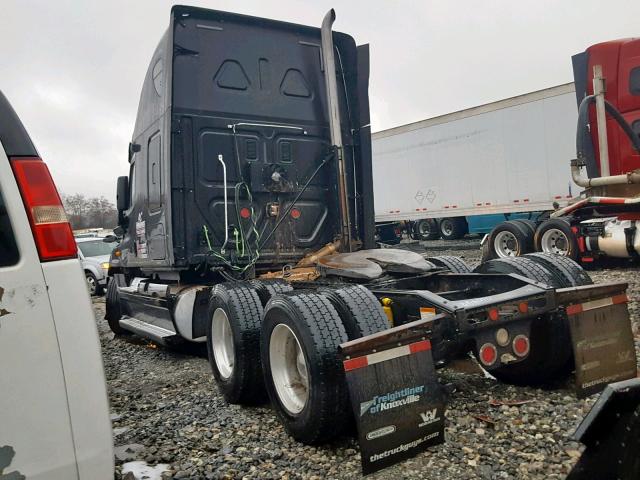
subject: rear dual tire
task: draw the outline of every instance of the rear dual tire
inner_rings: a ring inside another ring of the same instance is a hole
[[[329,300],[338,313],[347,334],[348,340],[352,340],[373,334],[383,330],[389,327],[388,319],[376,297],[366,288],[360,284],[336,289],[323,288],[318,291]]]
[[[338,313],[329,300],[319,293],[303,292],[293,295],[279,295],[272,298],[266,306],[262,328],[261,353],[266,389],[278,416],[287,431],[297,440],[306,444],[322,443],[340,434],[347,423],[350,413],[346,384],[341,360],[338,354],[338,345],[348,340],[348,336]]]
[[[255,279],[248,282],[256,292],[263,306],[265,306],[270,299],[272,297],[278,294],[290,292],[293,288],[290,283],[280,279]]]
[[[464,217],[454,217],[450,218],[443,218],[438,223],[440,237],[445,240],[454,240],[462,238],[468,231],[468,226]]]
[[[535,233],[534,240],[535,250],[539,252],[554,254],[565,256],[573,260],[577,260],[579,255],[579,249],[576,235],[573,231],[569,220],[564,218],[555,218],[543,222],[537,229]]]
[[[533,240],[535,229],[533,222],[522,220],[510,220],[499,224],[490,232],[488,240],[488,258],[504,258],[520,256],[533,251]]]
[[[454,273],[462,274],[471,273],[472,271],[471,267],[463,260],[459,257],[446,255],[431,257],[427,257],[426,260],[430,262],[439,267],[445,268]]]
[[[226,401],[233,404],[259,404],[265,399],[262,369],[260,362],[260,335],[263,307],[257,292],[246,282],[219,284],[213,287],[208,305],[207,342],[208,359],[217,384]]]
[[[524,257],[532,260],[548,269],[556,278],[559,283],[563,287],[573,287],[593,284],[592,280],[586,271],[576,262],[570,258],[565,256],[548,253],[538,252],[525,255]]]
[[[413,222],[412,235],[413,239],[425,241],[434,240],[438,239],[440,235],[438,224],[435,220],[431,219],[424,219]]]
[[[350,425],[352,417],[342,363],[338,348],[341,343],[384,330],[389,327],[388,319],[376,297],[363,286],[355,285],[336,289],[324,288],[317,292],[303,292],[273,297],[266,306],[263,324],[261,352],[267,391],[277,413],[286,430],[298,441],[308,444],[315,444],[325,442],[339,435]]]
[[[526,257],[507,257],[505,258],[493,259],[481,264],[474,269],[474,273],[493,274],[516,274],[543,284],[557,288],[563,286],[546,267]]]

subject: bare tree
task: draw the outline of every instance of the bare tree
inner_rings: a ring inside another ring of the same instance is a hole
[[[114,228],[117,223],[117,212],[113,203],[104,197],[92,197],[88,198],[81,194],[67,195],[63,194],[62,199],[64,206],[66,212],[73,229],[92,228]]]

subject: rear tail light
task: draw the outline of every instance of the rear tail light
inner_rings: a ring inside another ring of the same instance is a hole
[[[294,219],[299,219],[301,216],[301,212],[299,209],[295,208],[293,208],[290,213],[291,217]]]
[[[41,262],[69,258],[75,258],[77,254],[77,248],[71,227],[68,221],[61,201],[46,164],[40,158],[12,158],[11,163],[31,226]]]
[[[524,301],[526,302],[520,302],[518,306],[518,309],[520,313],[524,314],[528,313],[529,308],[528,303],[528,302]]]
[[[479,354],[480,360],[485,366],[489,366],[493,365],[496,361],[498,356],[497,349],[493,344],[489,343],[485,343],[480,349]]]
[[[240,211],[240,215],[243,219],[247,219],[250,218],[251,214],[249,208],[243,207]]]
[[[488,316],[490,320],[495,321],[499,320],[500,316],[499,311],[497,308],[492,308],[488,310]]]
[[[524,356],[528,355],[530,348],[530,343],[528,337],[524,335],[517,335],[514,339],[512,343],[513,350],[516,355],[520,357],[524,357]]]

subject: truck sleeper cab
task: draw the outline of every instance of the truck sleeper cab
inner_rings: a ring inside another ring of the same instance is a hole
[[[577,301],[624,294],[624,283],[595,288],[581,269],[555,268],[551,260],[529,259],[490,264],[495,271],[475,274],[460,258],[423,256],[400,249],[372,249],[374,233],[368,104],[368,52],[346,35],[331,32],[332,10],[320,29],[189,7],[173,7],[170,28],[161,41],[145,79],[133,142],[130,146],[131,175],[117,181],[121,242],[112,255],[105,316],[115,334],[136,333],[164,344],[183,341],[206,342],[211,368],[219,388],[229,403],[253,404],[268,396],[287,431],[301,442],[319,443],[337,436],[351,415],[340,348],[350,341],[378,347],[376,337],[415,332],[432,340],[435,359],[445,361],[464,349],[473,349],[487,368],[504,379],[534,383],[570,372],[572,351],[565,307]],[[156,128],[164,134],[164,141],[156,140]],[[618,314],[628,324],[628,312]],[[546,368],[538,369],[543,355]]]

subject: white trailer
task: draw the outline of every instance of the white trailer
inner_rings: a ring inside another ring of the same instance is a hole
[[[570,83],[378,132],[372,135],[374,189],[376,222],[392,223],[402,221],[418,222],[423,219],[435,219],[443,238],[454,238],[468,232],[486,233],[507,214],[551,210],[555,201],[563,207],[580,189],[571,179],[569,160],[575,156],[575,126],[578,117],[574,84]]]

